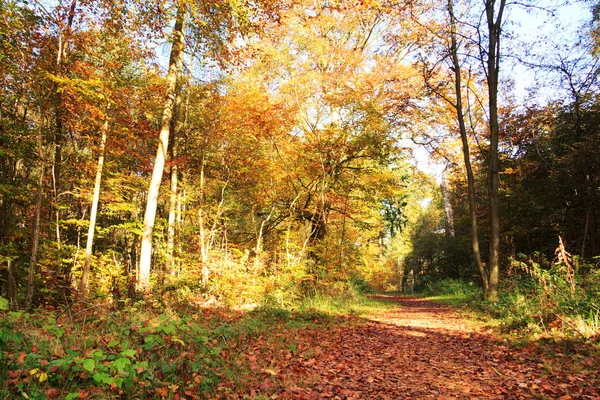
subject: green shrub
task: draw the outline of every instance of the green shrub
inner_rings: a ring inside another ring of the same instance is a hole
[[[521,254],[513,261],[501,288],[499,301],[494,304],[489,304],[484,307],[502,321],[502,328],[506,331],[525,331],[535,333],[559,329],[567,333],[589,338],[597,335],[600,330],[600,302],[596,288],[600,287],[600,274],[595,274],[596,269],[592,266],[581,263],[577,257],[571,257],[561,244],[556,252],[557,258],[553,261],[548,260],[537,252],[529,256]]]

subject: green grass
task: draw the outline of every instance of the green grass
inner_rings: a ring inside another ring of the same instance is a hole
[[[300,313],[318,313],[322,316],[328,317],[349,315],[362,316],[379,314],[398,306],[396,302],[376,299],[372,299],[362,295],[357,295],[346,297],[334,297],[318,294],[305,299],[300,303],[299,308]]]
[[[482,290],[475,285],[466,281],[445,280],[430,284],[421,297],[456,307],[476,318],[485,321],[486,325],[496,328],[497,332],[513,340],[531,342],[547,336],[562,340],[569,338],[598,345],[600,332],[600,309],[597,298],[583,291],[572,292],[556,285],[554,290],[548,291],[538,282],[528,276],[518,276],[510,279],[505,279],[500,291],[500,297],[497,303],[489,303],[482,300]]]

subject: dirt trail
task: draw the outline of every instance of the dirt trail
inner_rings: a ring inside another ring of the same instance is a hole
[[[478,399],[484,398],[501,399],[525,399],[586,398],[599,399],[597,361],[580,357],[581,363],[588,363],[575,373],[560,370],[537,352],[527,348],[513,348],[498,341],[478,324],[463,318],[450,308],[421,299],[401,297],[386,297],[399,303],[399,307],[366,323],[336,328],[326,331],[316,329],[305,331],[295,338],[299,342],[297,351],[280,357],[266,372],[270,375],[256,387],[256,393],[276,392],[271,398],[288,399],[318,399],[323,398],[346,399]]]

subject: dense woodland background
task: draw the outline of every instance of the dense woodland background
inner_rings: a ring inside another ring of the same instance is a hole
[[[480,287],[495,260],[487,248],[497,237],[500,294],[518,291],[565,295],[552,301],[587,316],[598,315],[600,235],[600,107],[595,4],[575,4],[582,10],[592,10],[572,37],[555,26],[569,7],[534,3],[506,4],[504,0],[472,1],[205,1],[67,1],[54,3],[1,0],[0,7],[0,307],[8,309],[68,305],[84,298],[116,305],[145,291],[182,302],[216,300],[225,304],[264,303],[282,306],[315,293],[340,295],[356,289],[408,291],[431,288],[449,279],[473,288]],[[547,21],[547,35],[526,41],[515,21],[519,11]],[[446,170],[437,178],[415,167],[411,152],[423,145]],[[480,268],[474,255],[472,228],[476,218],[481,259]],[[472,170],[472,200],[470,204],[464,152]],[[495,236],[493,220],[497,213],[500,231]],[[514,90],[527,84],[529,96]],[[494,150],[494,114],[498,120]],[[489,183],[499,177],[497,189]],[[154,189],[148,189],[154,173]]]

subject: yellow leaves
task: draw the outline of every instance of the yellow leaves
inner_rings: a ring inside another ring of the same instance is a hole
[[[30,369],[29,374],[30,376],[34,376],[37,377],[38,381],[41,383],[42,383],[48,380],[48,376],[46,372],[42,371],[41,371],[37,368],[35,368],[31,370]]]
[[[104,90],[105,83],[99,79],[90,79],[70,78],[65,76],[61,76],[46,72],[46,76],[49,80],[58,84],[59,86],[57,90],[59,92],[70,91],[78,93],[96,100],[104,100],[107,98],[102,91]]]
[[[49,379],[47,373],[43,372],[42,371],[39,375],[38,379],[40,383],[42,383]]]

